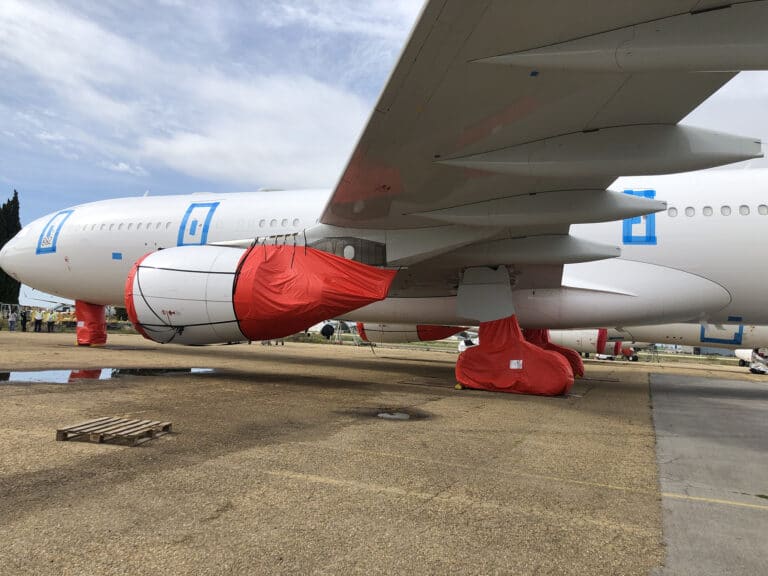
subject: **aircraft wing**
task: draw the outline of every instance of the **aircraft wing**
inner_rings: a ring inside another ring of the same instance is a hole
[[[679,121],[742,69],[765,69],[767,2],[737,2],[723,9],[721,0],[473,0],[429,0],[320,219],[322,224],[351,230],[409,231],[404,242],[423,243],[419,230],[446,226],[451,248],[487,239],[491,228],[509,237],[566,233],[571,223],[614,220],[664,209],[663,203],[604,191],[619,176],[670,173],[710,167],[761,156],[759,141],[677,125]]]

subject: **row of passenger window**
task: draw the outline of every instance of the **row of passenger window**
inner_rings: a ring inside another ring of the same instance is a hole
[[[163,228],[169,229],[171,225],[171,222],[158,222],[154,223],[150,222],[144,223],[140,222],[135,224],[131,222],[132,223],[112,223],[108,224],[104,223],[101,224],[83,225],[82,230],[85,231],[89,229],[92,231],[98,230],[103,231],[107,230],[112,231],[117,230],[119,231],[124,229],[129,230],[159,230]]]
[[[722,216],[731,216],[733,211],[730,205],[724,205],[720,207],[719,211]],[[738,213],[743,216],[748,216],[751,212],[749,205],[740,205],[738,208]],[[715,209],[710,206],[704,206],[702,209],[702,214],[706,217],[713,216]],[[696,208],[689,206],[684,209],[685,216],[690,217],[696,216]],[[757,207],[757,212],[761,215],[768,215],[768,205],[762,204]],[[678,208],[674,207],[669,207],[667,211],[668,216],[673,218],[678,216]]]
[[[276,228],[278,225],[278,219],[271,219],[269,222],[269,228]],[[283,229],[289,226],[289,219],[285,218],[280,221],[280,225]],[[267,225],[267,220],[262,218],[259,222],[259,228],[265,228]],[[292,220],[292,226],[297,228],[300,224],[300,221],[297,217]]]
[[[158,222],[154,223],[150,222],[144,223],[143,222],[135,223],[130,222],[128,223],[107,223],[87,225],[83,225],[82,230],[85,231],[89,230],[94,231],[98,230],[103,231],[118,231],[125,230],[159,230],[163,228],[170,229],[172,222]],[[279,224],[283,228],[287,228],[291,222],[289,219],[285,218],[280,221],[272,218],[269,222],[269,228],[277,228]],[[261,219],[258,224],[259,228],[263,228],[267,227],[267,219]],[[297,217],[292,220],[292,227],[299,227],[300,221]]]

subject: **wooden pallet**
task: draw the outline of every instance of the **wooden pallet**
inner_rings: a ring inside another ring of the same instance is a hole
[[[79,440],[97,443],[110,442],[134,446],[170,432],[172,426],[170,422],[130,419],[114,417],[104,417],[57,429],[56,436],[57,441]]]

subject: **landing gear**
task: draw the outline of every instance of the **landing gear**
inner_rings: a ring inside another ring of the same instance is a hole
[[[528,342],[536,345],[545,350],[555,352],[563,356],[570,364],[574,375],[580,376],[584,376],[584,366],[579,353],[574,350],[560,346],[549,341],[549,331],[545,329],[527,329],[522,331],[525,338]]]
[[[103,305],[92,304],[77,300],[75,303],[75,313],[77,324],[76,332],[77,346],[102,346],[106,344],[107,338],[105,308]]]
[[[515,315],[503,319],[480,323],[479,344],[468,349],[459,356],[456,367],[456,378],[464,387],[504,392],[552,396],[566,394],[574,383],[573,370],[570,363],[562,353],[544,349],[527,341],[524,337]],[[577,352],[571,351],[580,363]]]

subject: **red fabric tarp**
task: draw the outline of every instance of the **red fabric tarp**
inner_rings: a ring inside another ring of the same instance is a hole
[[[104,305],[96,305],[77,300],[75,301],[75,314],[77,322],[76,334],[77,344],[81,346],[100,346],[106,344],[107,339],[105,309]]]
[[[434,325],[417,325],[417,335],[421,341],[435,341],[444,339],[454,335],[466,329],[465,327]]]
[[[373,267],[310,248],[303,247],[259,245],[246,252],[241,261],[233,296],[234,307],[243,335],[252,340],[265,340],[283,337],[299,332],[321,321],[336,317],[386,297],[396,271]]]
[[[554,396],[568,393],[574,381],[573,372],[568,361],[559,353],[545,350],[525,341],[515,315],[504,319],[481,323],[479,331],[479,344],[468,349],[459,356],[456,367],[456,378],[462,385],[473,388],[513,393]]]
[[[583,362],[579,354],[574,350],[560,346],[551,342],[549,338],[549,331],[545,329],[527,329],[522,331],[525,338],[528,342],[536,345],[545,350],[556,352],[562,355],[569,363],[574,374],[580,376],[584,376],[584,367]]]

